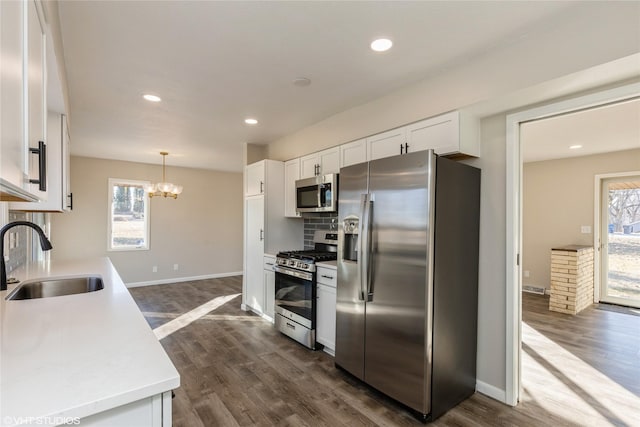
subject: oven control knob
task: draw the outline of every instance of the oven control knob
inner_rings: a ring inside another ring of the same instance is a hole
[[[306,264],[303,263],[300,267],[303,269],[307,269],[310,267],[308,266],[310,265]]]

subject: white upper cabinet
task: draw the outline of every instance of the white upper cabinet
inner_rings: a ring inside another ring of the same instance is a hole
[[[447,154],[457,151],[458,147],[459,134],[458,117],[458,113],[451,113],[422,121],[406,126],[408,152],[420,151],[430,149],[434,149],[436,153],[440,155]]]
[[[47,129],[47,200],[42,200],[38,202],[14,202],[10,204],[10,209],[14,210],[29,211],[62,212],[68,211],[72,209],[72,195],[70,187],[70,140],[67,125],[66,116],[55,112],[49,111],[47,116],[48,118]]]
[[[249,196],[263,194],[265,190],[265,162],[257,162],[246,167],[245,182],[245,196]]]
[[[24,126],[23,110],[24,98],[23,45],[22,41],[24,8],[22,3],[11,1],[0,1],[0,65],[0,103],[0,141],[1,145],[0,160],[0,177],[5,185],[11,184],[21,190],[23,189],[25,153]],[[7,200],[10,195],[5,193],[9,190],[3,187],[3,200]]]
[[[478,120],[455,111],[420,121],[406,126],[381,133],[367,138],[368,159],[371,160],[430,149],[434,150],[436,154],[443,156],[471,156],[478,157],[480,153],[478,133]]]
[[[404,153],[404,145],[406,142],[406,133],[405,128],[397,128],[378,134],[372,136],[367,138],[367,149],[368,159],[373,160],[398,155]]]
[[[46,127],[46,29],[39,2],[30,0],[21,2],[15,1],[0,1],[0,42],[1,46],[0,89],[2,94],[0,103],[1,125],[0,151],[1,149],[0,201],[33,201],[45,199],[47,194],[29,181],[41,179],[39,172],[43,172],[42,182],[46,182],[46,157],[42,157],[42,164],[40,164],[40,154],[32,153],[30,149],[39,149],[39,141],[45,141]]]
[[[300,179],[300,159],[298,158],[285,162],[284,166],[285,172],[284,192],[285,206],[285,217],[301,217],[300,213],[296,211],[296,191],[295,184],[296,180]]]
[[[419,151],[433,148],[436,154],[444,156],[449,155],[460,155],[479,156],[479,148],[477,135],[474,134],[473,129],[474,124],[477,126],[477,122],[465,121],[465,117],[456,111],[431,118],[406,126],[408,152]],[[475,131],[477,134],[477,128],[476,126]]]
[[[329,149],[314,153],[300,158],[300,175],[301,179],[325,174],[338,173],[340,168],[340,152],[339,147],[334,147]]]
[[[366,138],[357,140],[340,146],[340,167],[344,167],[349,166],[355,164],[362,163],[367,161],[367,139]]]
[[[41,200],[47,200],[46,185],[46,155],[42,150],[42,143],[46,143],[46,128],[47,116],[46,89],[47,74],[46,69],[46,27],[41,13],[38,9],[39,4],[33,1],[27,1],[27,27],[26,31],[27,49],[27,104],[28,108],[27,129],[27,137],[30,151],[28,168],[30,185],[29,191]]]
[[[335,147],[319,152],[320,162],[320,174],[322,175],[335,173],[339,173],[340,165],[340,154],[339,147]]]

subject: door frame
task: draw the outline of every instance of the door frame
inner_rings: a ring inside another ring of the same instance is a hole
[[[505,365],[506,371],[505,380],[505,403],[514,406],[518,403],[520,396],[521,370],[521,330],[522,308],[521,294],[522,288],[522,275],[520,258],[522,253],[522,170],[523,166],[520,135],[520,124],[528,122],[601,106],[640,97],[640,83],[635,83],[537,107],[507,115],[506,120],[506,294],[506,306]]]
[[[640,171],[632,171],[630,172],[625,172],[602,174],[595,175],[594,196],[594,249],[594,302],[600,302],[601,290],[601,267],[602,259],[601,255],[602,243],[601,241],[602,231],[601,223],[603,214],[603,209],[601,205],[602,200],[602,185],[604,180],[612,178],[621,178],[635,176],[640,176]]]

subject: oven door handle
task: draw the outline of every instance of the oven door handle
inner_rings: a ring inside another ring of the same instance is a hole
[[[312,273],[295,270],[288,268],[280,266],[274,266],[273,268],[276,273],[279,273],[299,278],[305,280],[313,281],[313,275]]]

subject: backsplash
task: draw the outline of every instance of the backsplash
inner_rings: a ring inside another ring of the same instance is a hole
[[[19,226],[10,229],[5,237],[5,255],[8,255],[8,259],[6,262],[6,266],[7,276],[10,277],[10,272],[25,264],[27,260],[27,249],[28,227]],[[9,222],[18,221],[27,221],[27,213],[16,211],[9,211]],[[14,232],[16,236],[15,247],[10,250],[10,236]]]
[[[303,213],[304,223],[304,249],[313,249],[314,245],[313,240],[315,230],[332,230],[337,232],[337,223],[338,217],[337,213],[331,212],[324,213]]]

